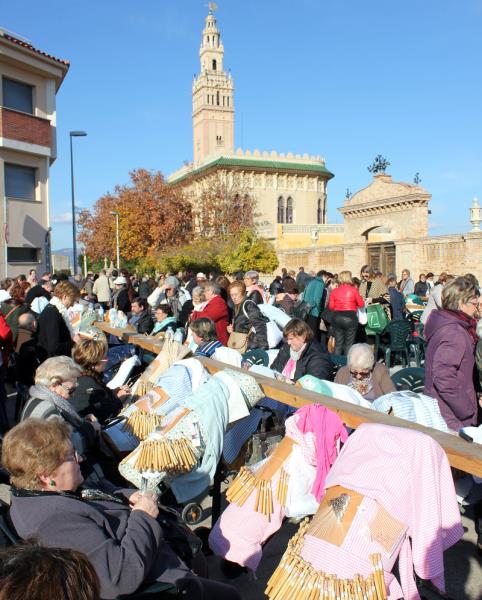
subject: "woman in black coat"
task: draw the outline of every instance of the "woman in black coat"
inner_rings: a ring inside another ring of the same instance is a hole
[[[75,302],[79,296],[79,291],[77,287],[68,281],[61,281],[56,285],[51,301],[40,314],[38,318],[38,346],[42,349],[45,354],[45,358],[56,356],[70,356],[74,342],[77,340],[73,333],[68,316],[67,311]]]
[[[248,334],[248,349],[268,349],[267,332],[266,319],[255,302],[247,297],[245,283],[240,281],[235,281],[229,285],[229,294],[234,305],[233,319],[232,324],[228,325],[227,329],[228,333],[234,332]]]
[[[84,417],[89,414],[94,414],[101,424],[108,419],[117,415],[123,408],[122,399],[130,393],[129,386],[123,386],[115,390],[109,389],[102,379],[102,373],[107,363],[107,343],[104,336],[97,339],[82,339],[76,345],[73,352],[73,358],[83,371],[77,381],[77,387],[69,400],[80,416]]]
[[[317,378],[327,380],[332,380],[334,368],[328,354],[322,352],[321,348],[314,338],[312,330],[304,321],[294,318],[288,322],[283,331],[285,341],[271,367],[271,369],[283,374],[289,380],[296,381],[305,375],[311,375]]]

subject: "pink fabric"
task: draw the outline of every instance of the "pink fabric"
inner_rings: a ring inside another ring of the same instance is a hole
[[[294,372],[296,368],[296,362],[293,358],[289,358],[283,370],[282,374],[286,377],[290,379],[292,379]]]
[[[397,558],[403,538],[391,556],[387,555],[376,542],[372,540],[368,532],[368,526],[377,513],[378,503],[374,500],[365,496],[359,507],[344,541],[340,547],[310,535],[305,535],[303,547],[300,553],[303,558],[311,564],[316,570],[331,574],[335,574],[340,578],[351,579],[358,573],[366,578],[372,573],[373,567],[369,558],[370,554],[381,552],[385,582],[389,589],[389,600],[397,600],[403,596],[399,583],[391,573],[394,564]]]
[[[263,515],[254,510],[256,492],[252,492],[242,508],[233,503],[228,505],[214,526],[209,536],[209,546],[215,554],[233,562],[249,568],[255,571],[262,557],[262,544],[280,528],[285,514],[284,508],[277,501],[275,492],[273,495],[273,505],[274,511],[269,520]],[[276,490],[279,472],[272,478],[272,489]]]
[[[376,424],[362,424],[348,440],[325,481],[325,488],[340,485],[377,500],[391,515],[408,526],[407,537],[400,550],[400,580],[405,600],[420,600],[413,577],[413,569],[423,579],[430,579],[439,589],[444,590],[444,575],[443,552],[464,536],[450,468],[445,452],[430,436],[413,430]]]
[[[318,404],[309,404],[298,410],[295,415],[296,419],[296,425],[302,434],[313,433],[315,436],[315,444],[317,473],[312,492],[316,499],[320,501],[324,493],[324,489],[325,479],[330,468],[337,457],[337,441],[345,442],[348,438],[348,434],[339,416],[325,407]]]

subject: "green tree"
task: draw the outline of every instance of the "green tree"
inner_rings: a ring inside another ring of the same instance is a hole
[[[277,268],[279,264],[274,247],[267,239],[257,237],[251,230],[243,230],[238,238],[235,246],[228,244],[226,250],[218,256],[218,259],[221,270],[227,273],[233,273],[237,271],[244,271],[252,269],[265,273],[271,273]]]

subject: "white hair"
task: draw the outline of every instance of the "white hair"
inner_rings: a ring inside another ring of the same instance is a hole
[[[58,385],[66,381],[76,381],[82,371],[81,367],[71,358],[66,356],[59,356],[49,358],[42,363],[37,369],[35,375],[35,384],[49,387],[54,385]]]
[[[375,359],[373,351],[370,345],[364,343],[352,344],[348,352],[347,359],[347,364],[350,369],[371,369],[375,363]]]

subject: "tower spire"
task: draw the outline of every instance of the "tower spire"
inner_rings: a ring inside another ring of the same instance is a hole
[[[199,54],[200,58],[200,74],[194,79],[192,92],[193,104],[193,129],[194,163],[200,163],[210,155],[234,152],[234,126],[233,83],[231,75],[226,73],[223,68],[224,48],[214,12],[216,7],[214,3],[210,3],[204,26]]]

